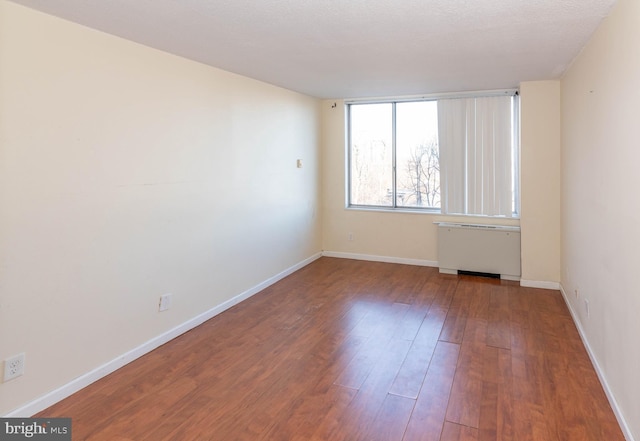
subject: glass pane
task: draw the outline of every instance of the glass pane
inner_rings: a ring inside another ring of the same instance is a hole
[[[358,205],[392,206],[392,104],[387,102],[382,104],[359,104],[350,106],[351,130],[350,171],[351,187],[350,204]]]
[[[396,108],[396,140],[397,206],[410,207],[440,207],[440,187],[438,133],[437,101],[423,101],[417,102],[397,103]]]

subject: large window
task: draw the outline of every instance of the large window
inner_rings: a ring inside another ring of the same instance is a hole
[[[473,96],[407,101],[392,101],[348,104],[349,126],[349,207],[428,210],[444,213],[512,217],[518,214],[518,111],[517,94],[502,93],[494,96]]]

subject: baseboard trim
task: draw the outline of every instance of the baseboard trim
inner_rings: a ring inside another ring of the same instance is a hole
[[[556,282],[546,281],[539,281],[520,279],[520,285],[523,287],[539,288],[543,289],[560,290],[560,283]]]
[[[364,254],[328,251],[322,251],[322,256],[349,259],[370,261],[390,263],[404,264],[418,266],[438,267],[438,262],[426,260],[395,257]]]
[[[592,349],[579,319],[571,304],[564,288],[560,283],[559,285],[559,289],[567,306],[591,361],[601,384],[603,388],[625,438],[628,441],[635,441],[635,440],[611,389]]]
[[[210,319],[261,291],[321,257],[323,253],[317,253],[309,257],[251,288],[205,312],[200,314],[185,322],[159,335],[137,347],[94,369],[64,385],[8,413],[5,417],[29,417],[47,408],[131,362]]]

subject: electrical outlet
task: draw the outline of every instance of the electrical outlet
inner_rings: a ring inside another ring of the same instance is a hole
[[[348,235],[348,241],[353,241],[354,239],[354,234],[351,232],[349,232]]]
[[[574,290],[576,299],[579,298],[579,292],[577,288]]]
[[[589,300],[587,299],[584,300],[585,306],[585,307],[587,318],[591,317],[590,316],[590,309]]]
[[[25,353],[22,353],[10,358],[4,360],[4,382],[8,381],[18,377],[24,374],[25,358]]]
[[[159,304],[159,312],[165,311],[169,309],[171,307],[172,299],[172,294],[165,294],[160,297]]]

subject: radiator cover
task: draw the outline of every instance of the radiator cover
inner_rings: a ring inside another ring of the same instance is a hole
[[[521,273],[520,228],[515,226],[502,226],[439,222],[438,227],[438,265],[441,273],[451,273],[455,274],[460,270],[484,273],[500,274],[502,279],[519,280]]]

